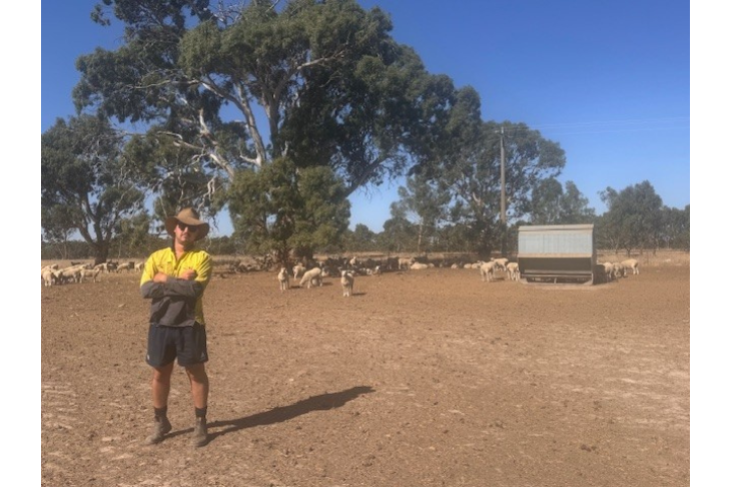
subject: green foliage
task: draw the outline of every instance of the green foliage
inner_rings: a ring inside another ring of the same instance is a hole
[[[378,240],[380,248],[391,252],[415,252],[417,247],[417,227],[406,218],[406,211],[404,206],[395,202],[391,204],[391,218],[385,221],[383,225],[384,229]]]
[[[570,224],[593,223],[596,217],[594,209],[588,207],[589,201],[578,189],[574,182],[567,180],[564,191],[560,182],[553,178],[548,178],[539,182],[532,192],[531,199],[531,223],[536,225],[559,224]]]
[[[434,149],[435,129],[447,115],[454,89],[449,77],[429,75],[418,55],[411,48],[397,44],[390,35],[393,28],[390,18],[378,8],[366,11],[354,0],[294,0],[283,2],[255,0],[237,8],[221,3],[214,17],[207,1],[159,0],[103,0],[91,17],[103,25],[113,15],[125,25],[125,43],[113,52],[101,49],[77,59],[81,80],[73,91],[77,109],[95,109],[100,116],[124,122],[143,122],[150,128],[146,135],[132,140],[126,154],[144,172],[148,188],[156,195],[155,216],[160,218],[181,206],[196,206],[214,213],[224,207],[234,193],[240,198],[240,189],[269,190],[248,179],[254,174],[265,174],[274,161],[284,157],[302,172],[297,174],[298,190],[312,196],[319,193],[307,188],[307,179],[318,173],[304,170],[319,167],[324,178],[335,177],[340,181],[336,199],[323,207],[338,206],[341,192],[346,196],[365,185],[378,184],[407,170],[415,155],[423,159]],[[300,214],[286,210],[271,223],[238,218],[239,232],[246,236],[246,245],[263,251],[270,246],[270,238],[281,238],[308,249],[340,234],[339,224],[312,228],[308,220],[287,221]],[[263,208],[270,194],[246,196],[262,213],[276,214]],[[316,208],[304,212],[316,220],[325,220]],[[265,113],[264,125],[254,116]],[[243,230],[244,221],[254,227]]]
[[[346,230],[350,214],[350,205],[343,185],[327,167],[298,169],[289,159],[281,158],[257,171],[240,171],[231,187],[229,207],[234,224],[235,235],[243,241],[246,253],[256,254],[272,254],[277,262],[288,264],[292,249],[300,255],[312,255],[315,250],[336,245]]]
[[[662,201],[648,180],[638,184],[630,186],[619,192],[610,187],[601,192],[601,198],[608,207],[608,211],[599,219],[600,223],[598,231],[599,240],[610,245],[616,252],[620,249],[625,250],[627,255],[631,255],[631,251],[638,248],[654,248],[658,246],[662,229]]]
[[[223,237],[208,238],[206,239],[207,243],[206,250],[212,255],[216,255],[229,256],[243,254],[245,253],[241,242],[233,236],[221,236]]]
[[[380,250],[377,240],[378,236],[375,232],[371,231],[365,224],[357,224],[353,231],[346,231],[343,237],[344,244],[343,245],[345,251],[350,252],[367,252]]]
[[[485,122],[480,119],[480,99],[471,87],[467,87],[451,95],[452,108],[443,112],[437,123],[437,144],[431,154],[420,158],[414,172],[438,183],[441,189],[449,194],[449,223],[454,226],[469,225],[478,253],[484,257],[489,256],[493,248],[500,246],[507,228],[498,222],[501,210],[501,143],[504,143],[505,165],[506,216],[508,221],[513,221],[529,214],[532,208],[532,194],[544,180],[558,176],[565,164],[565,154],[557,143],[543,138],[539,132],[531,129],[522,123],[502,122]]]
[[[416,249],[417,253],[433,249],[438,228],[445,216],[445,209],[450,200],[449,194],[443,187],[428,180],[425,176],[418,174],[407,179],[406,186],[398,188],[398,193],[401,199],[395,205],[400,207],[400,211],[404,214],[414,215],[418,231],[418,236]]]
[[[122,139],[105,120],[87,115],[67,121],[60,119],[42,135],[41,152],[42,228],[49,241],[67,238],[71,231],[78,231],[81,236],[95,251],[95,257],[98,262],[106,260],[111,240],[117,234],[121,220],[142,210],[143,194],[138,187],[133,171],[122,156]]]
[[[142,212],[127,218],[123,218],[118,222],[113,243],[117,250],[117,258],[121,258],[122,254],[129,255],[147,255],[150,245],[150,217],[146,212]]]
[[[690,205],[686,205],[684,209],[670,208],[666,207],[662,208],[662,223],[661,246],[667,248],[680,249],[690,251]]]
[[[296,0],[283,3],[264,1],[249,2],[239,12],[226,8],[213,18],[205,2],[105,0],[105,4],[127,27],[126,43],[114,52],[100,50],[79,58],[77,66],[83,75],[73,94],[78,108],[93,107],[106,117],[154,123],[178,144],[191,149],[212,170],[222,170],[229,183],[239,168],[260,167],[285,154],[299,167],[328,166],[345,181],[348,195],[359,187],[405,170],[408,150],[418,151],[426,138],[424,130],[441,95],[414,50],[397,44],[389,34],[393,27],[389,18],[378,8],[366,12],[353,0],[318,1]],[[226,105],[238,112],[237,121],[222,121],[221,108]],[[259,127],[253,111],[256,107],[263,109],[268,121],[266,128]],[[269,143],[263,137],[268,131]]]
[[[87,242],[75,240],[55,241],[47,241],[41,240],[41,260],[85,260],[93,257],[94,253],[92,249]]]

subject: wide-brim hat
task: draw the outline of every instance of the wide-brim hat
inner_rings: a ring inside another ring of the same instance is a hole
[[[167,217],[165,221],[165,227],[167,231],[171,236],[175,235],[174,230],[178,223],[182,223],[186,225],[199,227],[196,234],[196,241],[206,237],[210,228],[209,224],[200,220],[199,213],[193,208],[184,208],[175,216]]]

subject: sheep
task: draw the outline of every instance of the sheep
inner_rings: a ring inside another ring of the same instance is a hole
[[[59,284],[67,283],[72,281],[78,283],[81,279],[81,273],[84,266],[70,266],[65,268],[57,270],[52,271],[55,282]]]
[[[398,266],[399,270],[403,270],[411,268],[413,263],[415,263],[415,259],[411,257],[412,258],[398,258]]]
[[[293,275],[294,279],[298,279],[303,276],[306,271],[307,270],[305,266],[300,263],[298,263],[294,266],[293,271]]]
[[[494,278],[494,270],[496,265],[494,261],[488,262],[478,262],[479,266],[478,267],[482,281],[489,282]]]
[[[42,280],[45,286],[51,286],[55,281],[53,272],[59,269],[58,264],[53,264],[42,267],[41,274]]]
[[[367,268],[364,269],[365,275],[372,276],[377,276],[381,275],[382,271],[380,265],[376,265],[373,269]]]
[[[416,262],[415,262],[410,265],[410,269],[413,270],[419,270],[428,269],[429,267],[429,265],[424,263]]]
[[[52,286],[55,281],[53,272],[55,272],[49,266],[42,268],[42,277],[43,283],[45,287],[49,287]]]
[[[510,280],[517,281],[520,279],[520,275],[519,264],[516,262],[508,262],[506,265],[506,270],[508,274]]]
[[[139,272],[143,271],[145,265],[145,261],[141,261],[134,264],[134,271]]]
[[[624,268],[631,271],[633,275],[638,275],[639,273],[639,264],[637,260],[635,259],[628,259],[623,261],[622,260],[621,264]]]
[[[286,267],[282,267],[279,272],[277,278],[278,278],[280,291],[283,292],[289,289],[289,274]]]
[[[90,278],[94,281],[92,282],[97,282],[98,277],[102,269],[96,268],[89,269],[85,268],[81,270],[81,275],[80,282],[84,280],[85,279]]]
[[[609,262],[605,262],[605,263],[600,264],[603,268],[606,281],[607,282],[609,282],[615,279],[615,268],[614,264]]]
[[[341,273],[341,279],[340,279],[343,291],[343,297],[349,297],[352,295],[354,284],[354,275],[351,271],[343,270]]]
[[[302,287],[306,284],[308,289],[314,286],[322,286],[322,271],[319,267],[314,267],[304,273],[300,281],[299,286]]]
[[[492,259],[491,262],[495,262],[494,267],[495,270],[499,270],[506,271],[506,267],[508,263],[508,259],[506,258],[501,258],[497,259]]]
[[[117,274],[123,272],[121,271],[129,272],[134,270],[135,263],[133,261],[129,261],[118,265],[116,269]]]

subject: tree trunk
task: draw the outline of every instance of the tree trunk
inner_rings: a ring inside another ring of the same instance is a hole
[[[93,245],[94,255],[94,265],[97,265],[106,262],[108,257],[109,247],[107,243],[97,243]]]
[[[417,251],[417,253],[421,253],[422,242],[423,232],[423,224],[422,221],[419,225],[418,230]]]

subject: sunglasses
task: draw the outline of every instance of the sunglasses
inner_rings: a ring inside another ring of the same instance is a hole
[[[183,231],[188,230],[192,233],[197,231],[199,227],[197,226],[184,224],[179,222],[177,225],[180,230]]]

